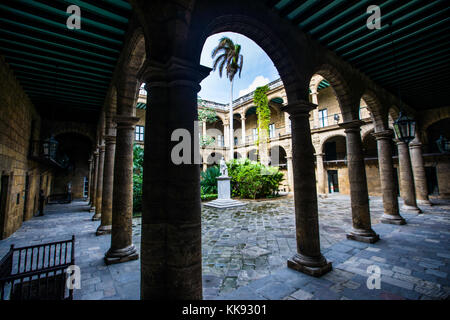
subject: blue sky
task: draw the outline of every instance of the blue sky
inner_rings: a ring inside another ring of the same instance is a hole
[[[262,49],[254,42],[250,39],[240,34],[229,32],[225,32],[210,36],[206,41],[203,48],[201,59],[201,64],[208,67],[213,67],[213,60],[210,55],[213,49],[218,43],[221,37],[226,36],[242,46],[241,52],[244,57],[243,69],[240,79],[237,74],[234,81],[233,100],[253,90],[257,87],[268,83],[279,78],[278,73],[272,61]],[[228,104],[230,93],[230,83],[225,73],[220,77],[217,69],[201,82],[202,89],[199,93],[199,97],[203,99]]]

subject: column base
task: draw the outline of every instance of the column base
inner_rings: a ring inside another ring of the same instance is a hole
[[[402,217],[399,215],[393,215],[383,214],[380,220],[382,222],[380,223],[389,224],[400,225],[404,225],[406,224],[406,220]]]
[[[112,250],[113,249],[109,249],[107,253],[105,255],[104,260],[106,265],[121,263],[133,260],[137,260],[139,258],[139,254],[138,254],[134,245],[125,248]]]
[[[97,236],[109,234],[111,234],[112,226],[113,225],[105,225],[107,226],[100,225],[97,230],[96,233]]]
[[[294,270],[301,272],[314,277],[319,277],[327,273],[332,270],[332,263],[327,261],[323,256],[316,258],[306,256],[296,253],[292,258],[287,261],[287,267]]]
[[[421,206],[432,206],[433,204],[428,200],[416,200],[417,204]]]
[[[97,221],[101,220],[101,213],[95,213],[93,217],[92,216],[92,221]]]
[[[91,206],[89,210],[89,212],[95,212],[95,206]]]
[[[422,213],[422,210],[421,209],[417,207],[404,204],[401,209],[401,210],[417,213]]]
[[[367,243],[373,243],[377,242],[380,238],[378,234],[375,233],[372,229],[368,230],[361,230],[353,229],[353,230],[347,233],[346,237],[350,240]]]

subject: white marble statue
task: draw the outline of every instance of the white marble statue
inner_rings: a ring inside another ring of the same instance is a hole
[[[222,157],[220,161],[220,170],[221,176],[228,176],[228,171],[227,166],[225,162],[224,157]]]

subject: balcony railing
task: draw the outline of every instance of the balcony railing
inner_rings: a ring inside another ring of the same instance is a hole
[[[254,93],[254,91],[251,92],[233,101],[233,108],[239,105],[252,99],[253,99]],[[269,90],[271,90],[278,87],[283,85],[281,79],[276,79],[278,80],[273,81],[268,84]]]

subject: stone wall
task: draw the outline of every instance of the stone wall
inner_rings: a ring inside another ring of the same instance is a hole
[[[38,163],[29,159],[30,141],[39,139],[40,134],[41,120],[35,108],[22,88],[11,70],[2,57],[0,57],[0,172],[4,180],[8,180],[7,190],[0,190],[7,193],[5,205],[2,210],[0,218],[0,239],[6,238],[19,228],[23,221],[31,218],[38,208],[38,197],[39,185],[42,180],[42,176],[51,176],[51,172],[45,172]],[[26,198],[25,185],[28,174],[28,192]]]

